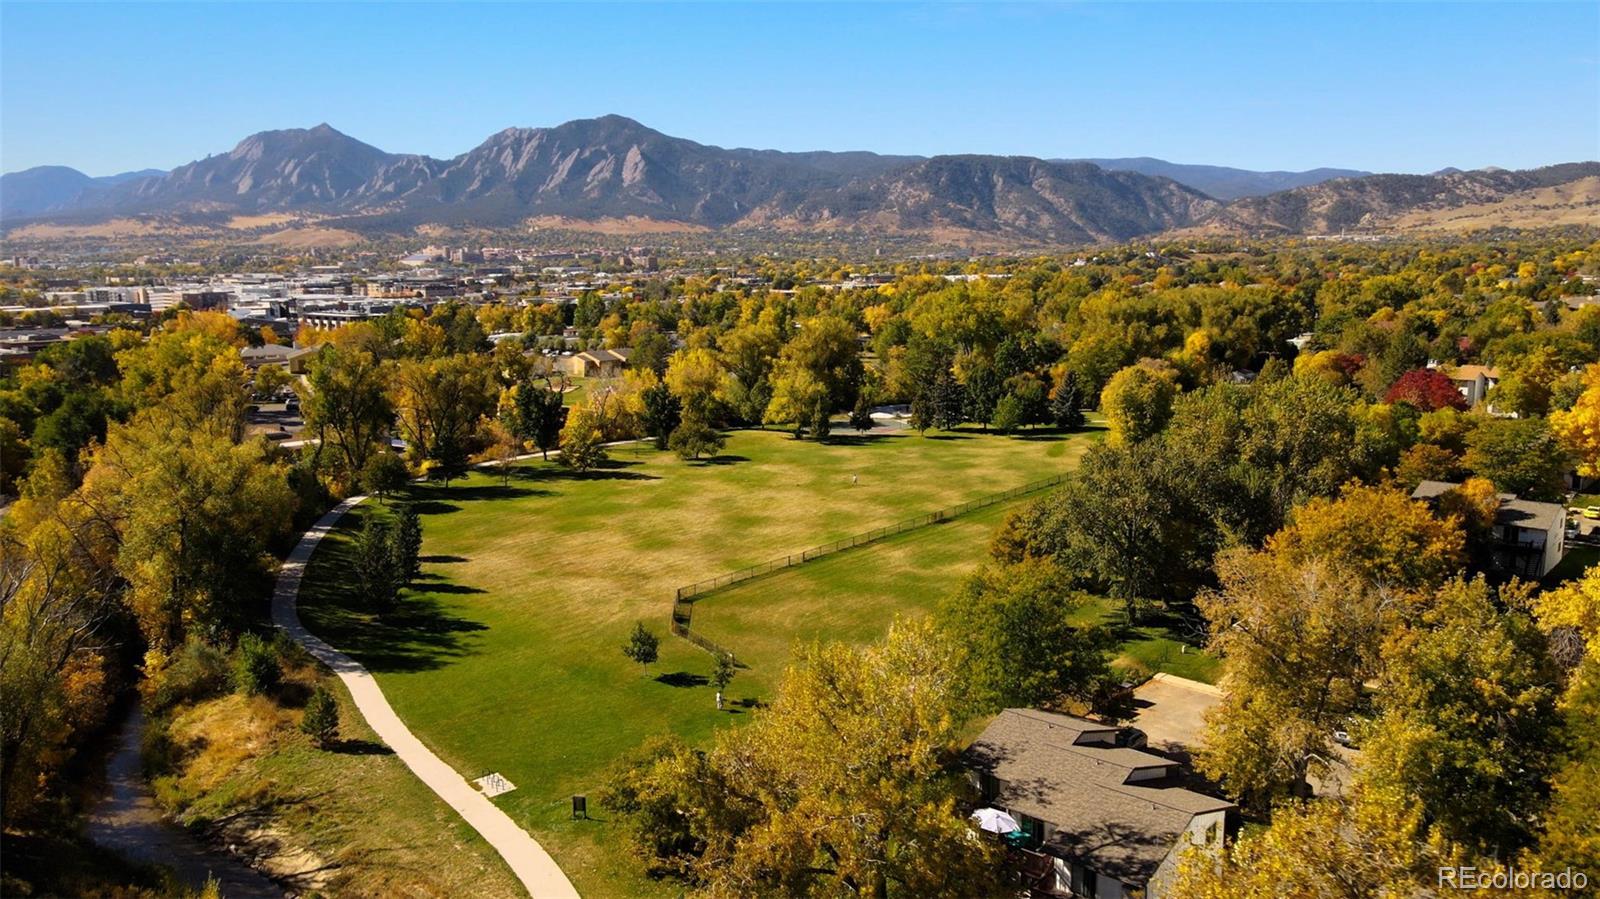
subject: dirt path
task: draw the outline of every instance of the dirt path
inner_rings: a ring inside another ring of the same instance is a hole
[[[299,620],[296,604],[299,586],[306,566],[319,542],[349,509],[366,499],[359,496],[348,499],[329,511],[303,536],[282,565],[275,587],[272,606],[273,622],[335,672],[349,690],[359,710],[373,730],[420,779],[468,822],[504,859],[534,899],[576,899],[578,893],[553,859],[529,834],[418,740],[397,716],[371,674],[357,662],[310,633]]]
[[[285,890],[234,856],[211,846],[162,817],[141,774],[140,746],[144,722],[137,702],[123,723],[116,750],[106,765],[107,793],[92,809],[87,824],[87,835],[94,843],[133,860],[170,867],[182,882],[198,890],[213,876],[219,880],[222,893],[229,899],[283,899]]]

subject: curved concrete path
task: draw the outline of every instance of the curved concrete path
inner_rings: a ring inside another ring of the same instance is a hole
[[[273,622],[330,668],[347,687],[362,715],[384,743],[433,791],[464,818],[500,854],[534,899],[576,899],[578,893],[549,854],[505,813],[432,752],[410,732],[390,706],[373,676],[360,664],[310,633],[299,620],[296,601],[304,570],[317,545],[347,511],[366,499],[357,495],[334,507],[303,535],[282,566],[276,582],[272,604]]]

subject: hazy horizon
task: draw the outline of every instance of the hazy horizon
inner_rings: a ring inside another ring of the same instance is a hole
[[[405,6],[264,4],[6,4],[0,5],[0,69],[8,88],[0,99],[0,171],[64,164],[95,176],[173,167],[228,150],[249,133],[323,123],[388,152],[454,158],[505,127],[544,127],[614,112],[666,133],[710,145],[791,151],[862,150],[892,155],[991,154],[1065,158],[1152,157],[1178,163],[1289,171],[1326,167],[1423,173],[1445,168],[1524,168],[1600,157],[1600,60],[1586,34],[1600,38],[1600,5],[1577,3],[1496,4],[879,4],[864,6],[647,4]]]

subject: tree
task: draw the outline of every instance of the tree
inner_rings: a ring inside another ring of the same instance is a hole
[[[387,521],[375,515],[367,515],[353,545],[352,565],[359,597],[367,607],[380,612],[387,612],[394,607],[405,573],[397,564],[393,529]]]
[[[661,450],[667,449],[669,439],[682,419],[682,404],[665,383],[658,383],[644,390],[641,395],[644,410],[643,421],[647,435],[654,438],[656,449]]]
[[[719,693],[724,691],[731,682],[735,675],[736,669],[733,657],[727,653],[717,653],[715,659],[710,680],[712,684]]]
[[[1592,364],[1583,373],[1584,388],[1569,410],[1552,412],[1549,418],[1550,428],[1562,445],[1576,461],[1578,473],[1587,477],[1600,476],[1600,364]]]
[[[872,408],[867,395],[864,390],[858,398],[849,418],[849,426],[862,435],[877,426],[870,413]]]
[[[404,462],[398,455],[386,450],[374,454],[369,457],[361,472],[361,487],[366,491],[385,499],[405,488],[410,479],[410,474]]]
[[[303,383],[302,410],[307,430],[321,438],[336,454],[344,471],[351,480],[362,475],[370,458],[393,424],[394,410],[388,392],[392,375],[391,365],[366,350],[325,344],[318,352]]]
[[[1221,554],[1216,567],[1221,587],[1198,596],[1197,603],[1209,622],[1212,651],[1224,659],[1225,696],[1207,715],[1204,745],[1197,757],[1197,769],[1222,783],[1225,789],[1260,810],[1284,792],[1305,797],[1311,770],[1323,770],[1332,752],[1331,733],[1364,704],[1363,684],[1373,675],[1392,600],[1386,592],[1373,589],[1362,575],[1318,560],[1302,561],[1284,553],[1235,549]]]
[[[615,776],[606,794],[657,871],[677,872],[699,884],[708,895],[764,897],[844,895],[946,899],[994,894],[1000,890],[995,847],[975,838],[957,803],[966,792],[966,775],[955,762],[970,712],[952,647],[925,621],[895,623],[885,641],[867,648],[838,643],[800,647],[769,708],[746,727],[719,730],[709,751],[699,752],[679,743],[656,743]]]
[[[1021,401],[1015,395],[1007,394],[995,404],[992,418],[988,423],[996,431],[1002,434],[1009,434],[1022,426],[1024,418],[1024,412]]]
[[[656,635],[646,628],[643,622],[636,622],[635,627],[631,633],[628,641],[623,647],[623,652],[625,656],[641,665],[647,665],[655,662],[658,658],[659,644],[659,639]]]
[[[587,471],[604,463],[607,457],[599,415],[592,402],[586,402],[573,410],[561,432],[561,464],[578,472]]]
[[[1010,707],[1061,707],[1067,700],[1085,700],[1108,674],[1107,653],[1117,643],[1109,629],[1076,624],[1073,617],[1084,605],[1084,597],[1067,589],[1063,575],[1051,561],[1032,559],[1005,565],[992,564],[979,570],[939,608],[936,620],[952,644],[963,647],[962,661],[976,698],[988,710]]]
[[[791,366],[774,372],[773,393],[764,416],[765,422],[774,424],[789,423],[795,424],[795,436],[799,437],[806,430],[815,430],[818,409],[827,410],[827,386],[807,368]]]
[[[925,417],[930,426],[941,430],[953,430],[964,420],[965,390],[949,371],[944,371],[938,375],[922,400],[926,404]]]
[[[726,439],[722,433],[711,427],[696,415],[687,415],[672,433],[669,442],[670,448],[684,460],[697,460],[703,455],[714,455],[719,452],[725,444]]]
[[[1394,489],[1351,485],[1336,498],[1314,498],[1296,510],[1292,524],[1269,539],[1268,548],[1298,562],[1318,559],[1359,572],[1376,586],[1398,589],[1435,588],[1459,572],[1465,562],[1465,536],[1459,522],[1435,516],[1427,506]]]
[[[339,717],[338,703],[332,692],[325,686],[319,684],[308,699],[301,722],[300,729],[312,738],[317,746],[325,749],[333,745],[338,739]]]
[[[112,425],[106,443],[95,450],[83,486],[84,500],[116,530],[118,570],[129,584],[128,602],[151,649],[163,654],[181,645],[191,629],[206,635],[242,624],[248,592],[239,590],[242,579],[265,574],[268,545],[289,528],[296,502],[284,463],[269,461],[269,448],[260,440],[236,445],[227,435],[185,430],[166,408],[145,409],[125,425]]]
[[[1192,850],[1183,854],[1171,895],[1205,899],[1278,899],[1287,895],[1324,899],[1359,899],[1429,895],[1440,887],[1440,871],[1460,860],[1428,837],[1420,809],[1374,796],[1372,791],[1358,786],[1347,795],[1279,805],[1269,826],[1244,830],[1219,859],[1207,851]]]
[[[1070,430],[1076,430],[1084,425],[1084,417],[1081,407],[1081,398],[1075,374],[1069,371],[1064,373],[1062,379],[1051,400],[1050,411],[1051,418],[1058,427]]]
[[[281,681],[281,667],[276,653],[269,643],[256,634],[246,633],[240,637],[234,655],[231,678],[234,689],[248,695],[259,695],[276,689]]]
[[[1503,610],[1482,578],[1471,582],[1455,581],[1437,592],[1416,622],[1394,631],[1385,644],[1383,674],[1377,691],[1380,711],[1363,746],[1361,777],[1379,792],[1405,795],[1443,837],[1476,853],[1508,858],[1533,843],[1535,823],[1549,799],[1549,780],[1558,764],[1560,720],[1556,710],[1558,676],[1542,636],[1517,599],[1510,597],[1511,610]]]
[[[1121,370],[1109,380],[1101,394],[1100,407],[1110,427],[1110,439],[1113,443],[1130,444],[1146,440],[1160,431],[1171,417],[1174,399],[1178,391],[1176,376],[1169,366],[1165,368],[1152,363],[1141,363]]]
[[[1436,370],[1423,368],[1407,372],[1392,384],[1384,396],[1384,403],[1405,403],[1423,412],[1430,412],[1442,408],[1452,408],[1465,411],[1468,406],[1466,400],[1449,377]]]
[[[410,359],[400,363],[394,379],[394,403],[399,412],[400,426],[414,458],[432,460],[447,479],[464,470],[469,453],[469,445],[481,419],[495,408],[496,395],[490,369],[478,356],[454,355],[435,358]]]
[[[1500,490],[1533,499],[1557,499],[1563,491],[1563,477],[1571,465],[1571,460],[1542,418],[1515,419],[1489,418],[1478,424],[1467,438],[1467,451],[1462,462],[1469,470],[1492,481]]]
[[[397,512],[392,539],[392,554],[397,568],[401,573],[403,581],[408,582],[416,580],[421,574],[421,551],[423,543],[423,537],[419,514],[409,503]]]
[[[520,439],[534,443],[541,451],[542,456],[547,459],[549,450],[557,446],[566,415],[562,393],[529,377],[517,386],[514,404],[515,424],[513,431]]]

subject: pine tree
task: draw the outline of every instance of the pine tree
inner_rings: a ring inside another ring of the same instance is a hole
[[[396,563],[392,528],[389,523],[374,516],[368,516],[354,544],[354,571],[360,597],[367,606],[379,611],[387,611],[394,606],[404,573]]]
[[[319,685],[311,695],[306,705],[300,727],[303,732],[311,736],[319,747],[326,748],[338,740],[339,714],[337,701],[327,687]]]
[[[1071,430],[1083,427],[1084,419],[1076,376],[1073,372],[1067,372],[1056,392],[1050,407],[1050,414],[1056,425],[1062,428]]]
[[[863,435],[876,425],[871,415],[871,407],[865,389],[859,395],[849,419],[850,426]]]
[[[422,531],[418,513],[408,505],[399,511],[393,535],[393,554],[398,570],[403,573],[406,582],[415,581],[421,574]]]

